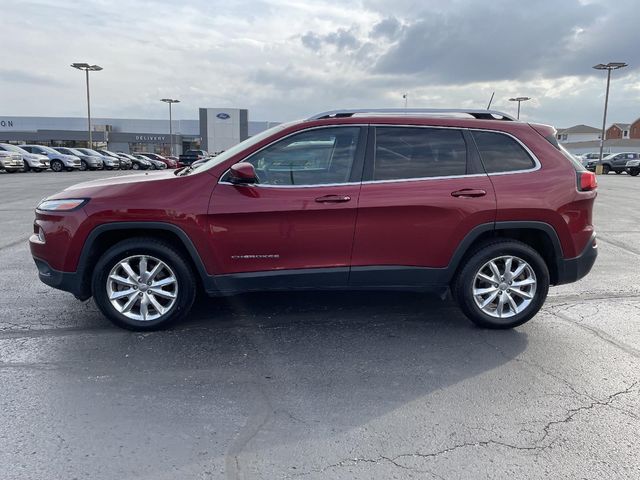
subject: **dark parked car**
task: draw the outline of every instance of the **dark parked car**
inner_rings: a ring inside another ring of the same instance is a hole
[[[100,310],[118,326],[148,331],[187,317],[199,287],[214,296],[258,290],[355,289],[431,291],[443,296],[450,290],[464,313],[478,326],[509,329],[533,318],[545,301],[549,286],[573,282],[589,273],[597,254],[592,212],[596,194],[596,178],[558,144],[553,127],[517,121],[504,113],[480,110],[453,111],[451,116],[439,110],[328,111],[305,120],[280,125],[254,136],[195,168],[134,177],[127,176],[80,184],[43,200],[38,206],[30,248],[42,281],[84,299],[93,296]]]
[[[149,159],[142,157],[136,157],[132,155],[121,152],[115,152],[121,159],[128,159],[131,163],[131,168],[135,170],[143,170],[152,169],[153,166]]]
[[[63,154],[68,155],[76,156],[81,159],[81,163],[80,170],[84,171],[89,170],[100,170],[104,168],[103,161],[101,156],[91,155],[80,151],[73,148],[63,147],[52,147],[57,151]]]
[[[151,163],[152,168],[156,170],[163,170],[167,168],[167,164],[164,162],[139,154],[131,154],[135,157],[141,160],[145,160]]]
[[[178,167],[178,163],[174,160],[169,159],[158,154],[149,152],[139,152],[139,154],[145,157],[158,161],[160,161],[166,164],[167,168],[174,169]]]
[[[623,153],[614,153],[606,156],[601,160],[603,161],[593,160],[588,161],[586,168],[590,171],[595,171],[597,165],[601,164],[603,167],[603,174],[607,174],[612,171],[618,174],[627,171],[627,161],[640,159],[640,154],[633,152],[625,152]]]
[[[189,165],[196,161],[202,160],[207,158],[210,156],[208,152],[204,150],[197,150],[191,149],[193,150],[188,150],[183,154],[179,156],[179,160],[181,164],[185,165]]]

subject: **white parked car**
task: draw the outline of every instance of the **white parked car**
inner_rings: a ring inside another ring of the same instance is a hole
[[[49,168],[50,164],[49,159],[47,156],[39,154],[34,154],[27,151],[18,146],[4,143],[0,143],[0,151],[13,152],[21,155],[24,162],[23,172],[31,170],[35,172],[40,172]]]
[[[14,152],[0,151],[0,170],[4,170],[8,173],[14,173],[23,170],[24,166],[24,163],[21,155]]]
[[[59,152],[50,147],[38,145],[23,145],[20,147],[29,152],[29,153],[46,155],[49,159],[51,169],[56,172],[61,172],[66,169],[67,171],[78,170],[81,166],[81,160],[79,157],[72,155],[66,155]]]

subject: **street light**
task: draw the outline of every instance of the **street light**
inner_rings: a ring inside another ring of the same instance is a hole
[[[408,93],[404,93],[402,96],[402,97],[404,100],[404,108],[406,111],[408,104],[408,98],[409,94]]]
[[[90,65],[87,63],[74,63],[70,65],[76,69],[85,71],[86,77],[87,106],[88,110],[88,138],[89,148],[93,148],[92,137],[91,119],[90,102],[89,75],[89,71],[99,71],[103,69],[103,68],[97,65]]]
[[[172,126],[172,104],[175,103],[180,103],[180,101],[176,99],[164,98],[165,99],[161,99],[161,101],[169,104],[169,123],[170,145],[170,153],[173,157],[173,147]]]
[[[518,120],[519,118],[520,112],[520,108],[521,102],[530,100],[532,98],[528,97],[517,97],[513,98],[510,98],[509,101],[513,101],[518,102],[517,117]]]
[[[626,67],[629,64],[622,62],[611,62],[607,64],[600,64],[593,66],[594,69],[599,70],[607,70],[607,79],[605,101],[602,128],[600,142],[599,160],[602,160],[603,156],[604,142],[605,138],[608,101],[610,86],[611,71]]]

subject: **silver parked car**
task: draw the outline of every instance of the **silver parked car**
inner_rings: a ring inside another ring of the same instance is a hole
[[[132,169],[137,170],[143,170],[152,169],[153,167],[150,160],[146,159],[138,158],[132,155],[121,152],[115,152],[121,158],[129,159],[132,163]]]
[[[118,158],[114,158],[110,156],[101,153],[93,149],[87,148],[75,148],[85,154],[89,155],[96,156],[102,159],[104,167],[107,170],[120,169],[120,162]]]
[[[128,158],[119,156],[119,155],[115,153],[105,149],[100,149],[97,151],[103,155],[114,158],[119,160],[120,164],[120,169],[123,170],[131,169],[132,165],[132,163]]]
[[[4,143],[0,143],[0,151],[13,152],[21,155],[24,163],[23,171],[27,171],[31,170],[35,172],[40,172],[49,168],[49,159],[47,156],[38,154],[32,154],[18,146]]]
[[[68,171],[78,170],[81,166],[81,162],[80,158],[74,155],[67,155],[59,152],[50,147],[38,145],[23,145],[20,147],[32,154],[40,154],[45,155],[49,158],[51,169],[56,172],[61,172],[66,169]]]
[[[23,170],[24,166],[24,163],[21,155],[14,152],[0,151],[0,170],[4,170],[8,173],[14,173]]]
[[[64,147],[52,147],[57,151],[63,154],[70,155],[74,155],[80,158],[81,162],[80,171],[92,170],[99,170],[103,169],[103,162],[102,157],[98,156],[89,155],[82,152],[74,148]]]
[[[150,158],[140,154],[135,153],[137,154],[131,154],[137,159],[142,160],[146,160],[150,162],[153,169],[160,170],[165,169],[168,167],[167,166],[164,162]]]

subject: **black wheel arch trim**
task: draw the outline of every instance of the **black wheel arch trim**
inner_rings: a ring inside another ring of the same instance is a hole
[[[141,221],[127,221],[100,225],[91,230],[84,243],[75,272],[64,272],[66,288],[57,287],[71,292],[78,298],[89,298],[90,285],[84,280],[88,261],[92,252],[92,247],[99,236],[105,232],[142,229],[150,231],[159,230],[171,232],[178,237],[196,268],[206,292],[214,295],[238,293],[242,291],[262,289],[260,279],[272,282],[277,275],[282,274],[294,280],[291,289],[301,288],[311,288],[305,270],[267,271],[238,274],[210,275],[207,271],[198,251],[186,232],[176,225],[165,222]],[[384,271],[386,276],[391,276],[391,284],[387,288],[399,288],[421,286],[442,286],[450,283],[465,255],[483,233],[511,229],[537,229],[547,234],[553,246],[559,273],[563,272],[564,258],[561,244],[556,231],[550,224],[538,221],[501,221],[480,224],[467,233],[456,249],[447,267],[441,268],[406,266],[374,266],[328,269],[309,269],[309,274],[323,280],[321,283],[328,287],[326,280],[333,274],[344,274],[345,270],[349,271],[349,287],[368,286],[377,287],[367,280],[373,273]],[[303,283],[299,287],[297,278]],[[397,282],[392,278],[397,274]],[[76,284],[70,289],[72,283]]]

